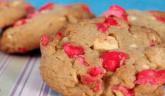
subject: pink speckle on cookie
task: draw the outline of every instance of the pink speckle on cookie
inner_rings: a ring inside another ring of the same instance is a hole
[[[142,84],[142,85],[146,84],[150,84],[155,85],[165,83],[165,70],[159,70],[161,71],[150,69],[146,70],[140,72],[136,75],[136,79],[135,83],[138,84]]]
[[[15,22],[13,26],[16,27],[26,24],[28,21],[29,23],[29,19],[20,19],[22,20],[17,20],[19,21]]]
[[[36,12],[34,12],[30,14],[28,14],[27,18],[31,19],[32,18],[40,14],[37,10]]]
[[[81,46],[77,46],[70,43],[65,43],[63,46],[64,51],[70,59],[71,58],[72,58],[76,56],[83,55],[84,54],[84,50]]]
[[[37,12],[29,13],[26,18],[21,19],[15,22],[13,26],[15,27],[23,25],[29,22],[31,19],[39,14],[39,12],[35,11]]]
[[[82,6],[83,11],[88,13],[92,13],[91,12],[88,6],[84,4]]]
[[[132,89],[129,89],[123,86],[119,85],[116,85],[112,87],[112,90],[115,94],[115,92],[119,92],[123,94],[123,96],[134,96],[134,93]]]
[[[24,53],[28,52],[28,49],[26,48],[18,48],[18,49],[20,53]]]
[[[157,17],[159,16],[155,17],[157,20],[163,23],[165,23],[165,17]]]
[[[85,59],[86,58],[82,55],[78,55],[80,56],[75,56],[76,60],[78,60],[80,64],[81,64],[85,66],[89,66],[89,65]]]
[[[98,23],[97,26],[97,30],[101,32],[106,32],[108,28],[108,26],[106,24],[102,23]]]
[[[25,4],[24,7],[25,11],[29,14],[34,12],[35,10],[35,8],[30,4]]]
[[[103,53],[100,57],[104,68],[108,71],[115,72],[117,68],[124,64],[124,61],[129,58],[128,55],[128,54],[121,52],[114,51],[112,52],[107,52]]]
[[[120,67],[120,64],[114,60],[108,60],[108,62],[104,63],[103,66],[107,71],[110,71],[115,72],[118,67]]]
[[[118,23],[114,18],[109,16],[110,17],[105,18],[104,22],[102,23],[98,23],[97,26],[97,30],[101,31],[102,32],[108,31],[106,30],[111,26],[117,26],[118,24]]]
[[[123,15],[123,13],[124,15],[126,11],[125,10],[125,9],[120,6],[116,5],[113,5],[109,7],[110,15],[119,17]]]
[[[159,70],[158,72],[161,77],[165,79],[164,76],[165,78],[165,70]]]
[[[100,80],[95,78],[88,75],[81,75],[80,78],[81,83],[88,86],[93,92],[97,92],[101,90],[101,81]]]
[[[89,69],[87,73],[91,76],[94,77],[98,77],[96,76],[100,75],[104,73],[103,70],[103,68],[96,66],[98,67],[93,67]]]
[[[62,39],[63,35],[63,33],[61,32],[57,32],[56,35],[57,40],[58,39]]]
[[[153,47],[157,45],[157,41],[155,40],[151,40],[150,43],[150,47]]]
[[[159,70],[158,73],[160,75],[159,79],[160,78],[159,80],[161,81],[158,82],[165,83],[165,70]]]
[[[118,23],[114,18],[109,16],[109,17],[106,18],[104,22],[106,24],[109,26],[117,26],[118,24]]]
[[[55,6],[55,4],[53,3],[48,3],[40,7],[39,11],[42,12],[43,11],[52,10]]]
[[[97,80],[96,80],[94,84],[94,87],[92,88],[93,92],[99,92],[100,91],[102,86],[101,85],[101,81]]]
[[[46,35],[42,35],[41,38],[40,43],[41,41],[42,46],[47,46],[47,45],[49,42],[48,36]]]
[[[127,22],[128,21],[128,17],[126,12],[125,9],[117,5],[113,5],[111,6],[110,6],[109,10],[104,13],[103,12],[103,16],[107,17],[110,16],[114,16],[122,19],[126,21]]]
[[[87,85],[92,84],[95,80],[96,79],[92,77],[87,75],[80,75],[80,80],[82,84]]]
[[[148,13],[154,17],[155,17],[156,20],[160,22],[165,23],[165,16],[161,15],[162,14],[157,13],[154,11],[149,11]]]

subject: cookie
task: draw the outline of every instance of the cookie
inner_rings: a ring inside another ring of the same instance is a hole
[[[52,88],[64,96],[117,96],[114,94],[124,94],[123,96],[135,96],[133,94],[138,94],[136,96],[163,96],[163,86],[161,80],[158,79],[160,77],[149,77],[148,71],[150,72],[150,69],[154,69],[155,74],[158,74],[164,71],[164,59],[159,59],[164,57],[165,48],[156,48],[152,47],[145,50],[132,49],[120,50],[100,51],[92,49],[92,48],[75,43],[68,42],[66,38],[64,36],[64,41],[57,43],[60,39],[57,37],[53,37],[58,39],[49,38],[47,43],[42,43],[42,57],[40,69],[43,80]],[[144,77],[143,74],[144,71],[147,72]],[[147,90],[140,90],[141,87]],[[147,85],[149,82],[152,85]],[[114,60],[120,60],[118,61],[112,61]],[[134,83],[135,80],[138,83]],[[153,82],[156,86],[152,84]],[[155,81],[156,78],[158,81]],[[65,41],[67,42],[61,43]],[[121,93],[124,91],[125,93]],[[164,79],[163,82],[164,85]],[[116,95],[119,96],[121,95]],[[150,81],[151,78],[151,82]]]
[[[137,25],[153,29],[154,30],[158,33],[163,41],[164,43],[165,39],[164,37],[165,33],[165,21],[164,23],[165,19],[165,13],[158,11],[152,11],[144,12],[136,10],[128,10],[130,11],[126,11],[128,12],[128,16],[129,22],[131,25]]]
[[[60,33],[50,36],[43,35],[41,42],[41,51],[42,55],[40,69],[41,75],[44,81],[54,90],[60,93],[64,96],[151,96],[163,96],[163,84],[165,83],[163,75],[157,75],[159,74],[164,74],[164,60],[160,59],[164,57],[165,48],[154,47],[161,44],[161,40],[158,34],[154,30],[140,26],[130,25],[125,17],[119,17],[124,15],[118,16],[110,16],[97,18],[90,20],[83,21],[76,24],[70,24],[65,30]],[[150,78],[150,72],[153,72],[153,74]],[[141,88],[146,89],[141,91]],[[160,78],[159,81],[155,79]]]
[[[48,3],[40,8],[39,10],[31,14],[30,14],[25,18],[18,21],[13,24],[13,27],[9,28],[3,32],[3,34],[0,40],[0,49],[8,53],[25,53],[34,49],[35,49],[39,48],[39,44],[41,35],[43,34],[47,35],[51,35],[52,33],[56,33],[61,30],[69,23],[74,23],[78,22],[83,19],[88,19],[94,17],[86,5],[82,4],[78,4],[66,6],[55,5],[52,3]]]
[[[0,11],[1,9],[0,14],[0,27],[1,29],[10,25],[11,25],[18,20],[25,16],[26,16],[27,12],[26,8],[27,6],[28,5],[24,3],[19,1],[7,2],[3,1],[5,2],[0,2]]]

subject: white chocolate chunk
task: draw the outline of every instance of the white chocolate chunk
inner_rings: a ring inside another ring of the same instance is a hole
[[[130,47],[133,48],[137,48],[137,45],[135,44],[131,44]]]
[[[133,21],[137,20],[137,17],[132,15],[128,17],[130,21],[131,20]]]
[[[94,49],[101,50],[110,50],[119,48],[117,40],[113,37],[111,36],[107,36],[107,37],[103,39],[101,38],[97,38],[94,42]]]

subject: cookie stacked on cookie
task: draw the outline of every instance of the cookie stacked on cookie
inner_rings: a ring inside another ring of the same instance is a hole
[[[74,24],[69,24],[65,30],[60,31],[60,32],[50,36],[44,34],[41,39],[41,52],[42,54],[40,70],[43,80],[52,88],[64,96],[163,96],[163,86],[165,83],[165,60],[163,59],[165,55],[165,49],[162,45],[164,41],[161,34],[156,30],[152,29],[152,28],[130,23],[131,21],[129,16],[125,10],[119,6],[115,5],[112,5],[107,12],[105,12],[103,17],[99,17],[89,20],[85,20],[81,22]]]
[[[65,96],[164,96],[163,86],[165,83],[165,49],[164,45],[165,39],[165,13],[157,11],[145,11],[145,12],[134,10],[125,10],[121,7],[117,5],[112,6],[100,17],[94,18],[94,16],[86,5],[82,4],[76,4],[64,6],[65,5],[58,5],[51,3],[47,3],[37,10],[32,6],[24,2],[19,1],[7,2],[0,2],[0,27],[2,31],[0,38],[0,50],[9,53],[26,53],[37,48],[41,48],[41,53],[42,53],[40,70],[43,80],[53,89]]]
[[[84,19],[88,19],[94,17],[86,5],[82,4],[77,4],[64,6],[60,5],[56,5],[52,3],[47,3],[49,4],[44,5],[38,10],[37,10],[32,13],[27,15],[26,17],[19,20],[12,24],[14,25],[10,27],[5,30],[2,35],[0,39],[0,49],[8,53],[25,53],[32,50],[39,48],[39,46],[40,38],[42,34],[51,35],[52,33],[56,33],[61,30],[63,30],[68,23],[76,23],[81,20]]]

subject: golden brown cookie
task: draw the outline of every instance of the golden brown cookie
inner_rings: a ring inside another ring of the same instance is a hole
[[[51,36],[44,35],[41,39],[41,52],[42,54],[40,70],[42,78],[46,82],[48,86],[60,93],[64,96],[141,96],[142,93],[145,96],[150,96],[152,92],[154,96],[163,96],[163,91],[162,87],[165,82],[165,70],[162,63],[163,61],[158,58],[162,58],[165,53],[165,48],[154,47],[161,44],[161,40],[158,34],[154,30],[140,26],[130,25],[125,17],[125,12],[124,15],[120,14],[121,15],[110,14],[113,16],[102,17],[73,24],[68,25],[66,29],[59,33]],[[139,90],[141,86],[146,90]],[[147,87],[149,83],[151,87]],[[159,55],[161,57],[156,57]]]
[[[0,40],[0,45],[1,43],[0,49],[3,51],[10,53],[25,53],[34,49],[35,49],[39,48],[39,44],[41,35],[43,34],[50,35],[59,31],[63,30],[68,23],[76,23],[81,20],[84,19],[88,19],[94,17],[86,5],[82,4],[78,4],[66,6],[55,5],[51,3],[48,3],[40,8],[39,10],[33,13],[28,15],[25,19],[22,19],[16,22],[12,27],[5,30]]]

